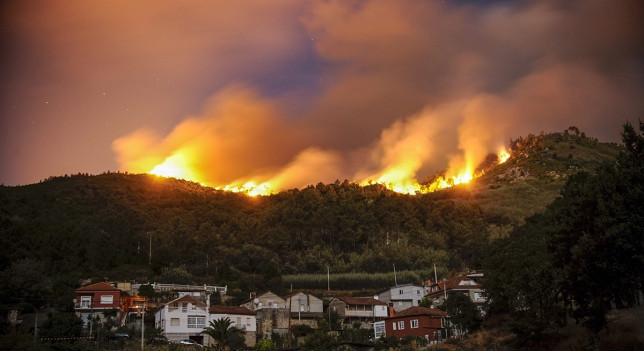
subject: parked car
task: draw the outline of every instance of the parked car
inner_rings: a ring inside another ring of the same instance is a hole
[[[118,332],[114,334],[114,338],[118,340],[129,340],[130,338],[129,334],[121,332]]]
[[[128,333],[121,332],[117,332],[110,336],[108,341],[111,343],[116,343],[122,345],[131,339]]]
[[[195,346],[199,347],[203,347],[204,346],[200,344],[193,340],[189,339],[183,339],[179,341],[179,344],[184,345]]]
[[[148,344],[155,345],[165,345],[170,343],[170,342],[165,336],[161,335],[157,335],[149,338],[148,343]]]

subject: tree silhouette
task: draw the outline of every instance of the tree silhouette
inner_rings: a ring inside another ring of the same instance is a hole
[[[218,350],[226,351],[230,350],[229,341],[233,338],[240,335],[242,331],[234,326],[232,321],[228,317],[224,317],[210,322],[208,327],[203,329],[203,334],[209,335],[216,343],[215,349]]]

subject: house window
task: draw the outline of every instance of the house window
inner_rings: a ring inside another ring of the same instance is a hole
[[[190,305],[192,306],[192,310],[196,310],[197,309],[197,305],[195,304]]]
[[[241,325],[241,317],[237,317],[236,320],[236,325],[239,326]]]
[[[411,328],[418,328],[418,321],[417,319],[415,320],[411,320],[410,322]]]
[[[183,303],[182,306],[182,312],[187,312],[188,303]]]
[[[91,296],[81,296],[81,303],[80,307],[83,308],[90,308],[91,306]]]
[[[188,316],[188,328],[197,328],[201,329],[205,328],[205,316]]]
[[[479,292],[475,292],[474,295],[474,300],[477,301],[485,301],[485,298],[482,293]]]
[[[374,328],[375,338],[378,339],[382,336],[385,336],[386,334],[385,326],[385,322],[375,322],[374,324]]]
[[[403,330],[404,328],[404,321],[399,321],[398,324],[398,328],[399,330]]]
[[[246,319],[246,327],[249,328],[251,327],[251,319],[252,318],[248,317]]]
[[[394,331],[397,330],[396,326],[397,326],[396,322],[393,322],[392,325],[392,327]]]
[[[404,293],[403,289],[400,289],[399,292],[400,296],[401,295]]]
[[[171,326],[180,326],[180,319],[178,318],[171,318],[170,323]]]
[[[101,295],[100,298],[100,303],[103,304],[113,304],[113,300],[114,296],[112,295]]]

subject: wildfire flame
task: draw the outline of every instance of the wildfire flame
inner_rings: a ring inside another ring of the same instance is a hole
[[[415,180],[408,179],[400,176],[407,173],[395,169],[384,173],[375,183],[383,185],[390,190],[400,193],[413,195],[418,194],[424,194],[434,192],[443,189],[449,188],[456,185],[467,184],[477,177],[481,176],[484,172],[475,173],[470,166],[452,176],[445,175],[437,177],[433,182],[427,185],[419,183]],[[510,153],[505,149],[501,149],[497,155],[498,165],[506,162],[510,157]],[[375,181],[367,181],[360,183],[363,185],[373,184]]]
[[[466,184],[483,174],[474,172],[470,166],[452,176],[446,175],[437,177],[431,184],[419,184],[418,181],[409,177],[409,171],[403,167],[395,167],[386,171],[376,180],[368,180],[360,182],[361,185],[380,184],[393,191],[400,193],[413,195],[418,194],[425,194],[457,185]],[[255,181],[237,182],[225,185],[213,185],[205,183],[200,177],[198,173],[190,167],[190,159],[185,153],[177,152],[152,168],[149,173],[157,176],[177,178],[197,182],[205,186],[211,186],[218,190],[243,193],[249,196],[265,196],[273,194],[275,189],[269,181],[259,182]],[[503,148],[497,155],[499,164],[506,162],[511,154]]]
[[[268,182],[257,184],[253,181],[249,181],[241,185],[226,185],[222,187],[214,187],[218,190],[221,190],[239,193],[244,193],[249,196],[267,196],[273,193],[272,188]]]
[[[504,149],[499,150],[498,159],[499,164],[501,164],[507,161],[510,157],[510,153]]]
[[[161,163],[153,167],[149,172],[151,174],[163,177],[181,179],[193,181],[201,183],[199,175],[190,166],[189,158],[182,152],[177,152],[167,158]]]
[[[437,177],[431,184],[419,184],[418,181],[409,177],[410,172],[403,167],[395,167],[386,171],[376,180],[368,180],[360,182],[361,185],[380,184],[393,191],[400,193],[413,195],[418,194],[425,194],[457,185],[466,184],[483,174],[474,172],[470,166],[452,176],[446,175]],[[218,190],[243,193],[249,196],[267,196],[273,194],[275,189],[269,181],[260,182],[252,181],[240,182],[224,185],[213,185],[205,183],[196,172],[190,166],[189,158],[185,153],[177,152],[152,168],[149,173],[157,176],[177,178],[197,182],[205,186],[211,186]],[[510,154],[507,150],[503,149],[498,152],[498,163],[501,164],[509,160]]]

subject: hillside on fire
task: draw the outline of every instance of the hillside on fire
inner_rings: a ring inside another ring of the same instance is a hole
[[[481,267],[489,242],[505,237],[527,217],[542,210],[556,198],[568,178],[581,171],[594,171],[602,162],[615,160],[621,146],[600,142],[572,127],[563,132],[524,136],[510,141],[511,157],[502,164],[481,164],[482,175],[470,183],[427,194],[409,195],[393,192],[378,184],[364,186],[345,180],[256,197],[204,187],[196,183],[142,174],[107,173],[99,175],[78,174],[53,177],[34,185],[0,188],[1,224],[0,267],[11,279],[4,281],[3,294],[30,296],[48,297],[54,290],[75,285],[80,278],[92,277],[185,283],[215,282],[230,285],[232,293],[271,289],[283,291],[294,282],[281,279],[285,275],[335,273],[388,273],[395,269],[407,280],[421,280],[431,276],[430,270],[435,263],[441,275]],[[373,288],[393,283],[393,275],[388,282],[378,282],[371,286],[362,282],[344,288]],[[425,179],[429,184],[437,175]]]

